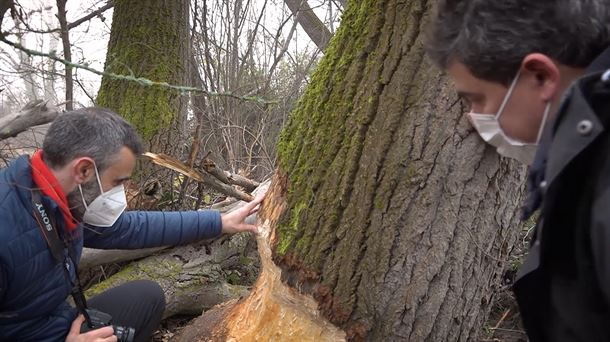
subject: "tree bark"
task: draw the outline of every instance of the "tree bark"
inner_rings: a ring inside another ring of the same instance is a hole
[[[279,145],[279,166],[259,218],[259,223],[269,226],[275,263],[282,268],[282,278],[289,286],[315,298],[322,316],[344,331],[349,341],[475,341],[488,315],[494,287],[499,285],[503,267],[519,233],[518,208],[522,198],[526,169],[511,161],[501,158],[483,143],[465,119],[459,101],[443,73],[435,68],[425,56],[422,46],[422,33],[429,18],[433,1],[369,0],[349,3],[336,36],[328,47],[304,96],[290,118]],[[198,335],[219,341],[241,335],[240,322],[248,322],[264,308],[272,308],[274,300],[257,297],[264,287],[259,279],[251,295],[237,304],[209,313],[211,320],[215,312],[221,319]],[[280,318],[265,310],[268,316],[257,329],[272,329]],[[251,303],[259,303],[255,312]]]
[[[189,43],[188,26],[188,8],[189,4],[188,0],[166,1],[147,0],[137,1],[118,0],[114,2],[114,11],[111,32],[105,66],[106,71],[124,75],[131,75],[156,81],[179,85],[186,85],[188,78],[187,56]],[[182,147],[186,97],[175,91],[162,88],[152,88],[133,82],[114,79],[104,76],[97,100],[98,105],[110,108],[124,117],[135,126],[151,150],[174,155],[176,151]]]

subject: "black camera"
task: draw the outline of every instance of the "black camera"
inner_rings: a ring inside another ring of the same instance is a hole
[[[117,338],[117,342],[133,342],[135,334],[135,329],[130,327],[125,327],[117,325],[112,325],[112,317],[108,314],[96,310],[90,309],[86,309],[87,313],[89,316],[91,325],[88,324],[88,322],[84,322],[81,326],[81,333],[83,333],[100,328],[108,326],[112,326],[114,330],[114,334]]]

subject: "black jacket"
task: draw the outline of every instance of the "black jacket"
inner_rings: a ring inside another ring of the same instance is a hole
[[[610,341],[610,81],[606,83],[601,80],[603,72],[591,72],[576,81],[567,92],[553,124],[547,151],[543,151],[546,159],[543,175],[529,178],[538,180],[538,191],[542,196],[541,213],[528,257],[518,274],[514,289],[528,336],[531,342],[550,341],[556,342],[567,341]]]

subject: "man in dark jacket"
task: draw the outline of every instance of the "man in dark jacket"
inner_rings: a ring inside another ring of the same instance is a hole
[[[467,117],[481,137],[503,155],[531,165],[528,185],[531,192],[524,208],[524,216],[528,217],[540,207],[541,213],[528,257],[519,273],[514,287],[529,341],[610,341],[610,194],[610,73],[603,75],[610,65],[610,3],[604,0],[558,0],[542,1],[520,0],[441,0],[428,37],[427,48],[430,57],[448,73],[460,95],[470,107]]]
[[[83,247],[107,249],[130,249],[187,244],[198,240],[215,237],[224,232],[256,231],[256,226],[245,224],[244,219],[255,210],[261,196],[238,211],[222,216],[215,211],[171,212],[123,212],[126,206],[123,184],[131,175],[138,155],[142,153],[141,142],[133,127],[116,114],[108,110],[99,108],[87,108],[61,114],[50,127],[43,143],[43,148],[31,157],[21,156],[0,172],[0,341],[116,341],[112,327],[100,328],[81,334],[80,330],[84,319],[66,300],[77,283],[76,270]],[[115,324],[135,328],[135,341],[147,341],[160,321],[165,305],[163,293],[156,283],[144,281],[136,281],[110,290],[89,300],[89,307],[111,315]],[[62,243],[58,259],[50,248],[49,236],[45,229],[54,227]],[[34,211],[39,207],[44,208],[42,217]]]

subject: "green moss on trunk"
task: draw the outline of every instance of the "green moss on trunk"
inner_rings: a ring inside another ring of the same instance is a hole
[[[303,253],[312,243],[311,237],[305,236],[299,223],[313,199],[314,191],[325,179],[327,173],[343,173],[348,154],[337,151],[349,150],[357,137],[360,124],[368,122],[368,112],[360,107],[354,107],[357,88],[360,74],[369,72],[375,57],[373,51],[376,33],[369,34],[371,29],[383,14],[385,1],[368,0],[356,5],[349,6],[343,16],[342,23],[325,52],[324,57],[317,67],[310,84],[295,110],[291,114],[289,122],[282,133],[278,145],[279,166],[289,175],[290,187],[288,202],[292,210],[283,219],[278,227],[280,239],[276,252],[280,257],[289,250]],[[341,205],[333,205],[323,214],[331,219],[338,219]],[[331,202],[341,201],[341,196],[336,196]],[[322,194],[326,196],[334,196],[337,194]]]
[[[155,81],[173,84],[184,84],[187,78],[185,59],[188,41],[187,21],[188,17],[188,2],[184,0],[168,1],[142,0],[137,1],[115,0],[114,6],[113,22],[106,60],[105,70],[114,73],[146,78]],[[104,77],[97,98],[97,104],[114,110],[132,123],[147,142],[179,121],[182,108],[181,96],[176,91],[155,87],[147,87],[134,82],[122,81]]]

